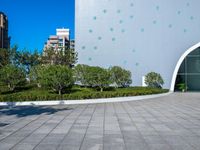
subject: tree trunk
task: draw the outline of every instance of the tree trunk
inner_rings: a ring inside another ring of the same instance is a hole
[[[40,88],[42,87],[40,83],[37,83],[37,87]]]
[[[60,89],[59,91],[59,95],[62,95],[62,91]]]
[[[102,87],[100,88],[101,92],[103,92],[103,88]]]
[[[10,91],[14,91],[14,89],[15,87],[10,84],[8,84],[8,87]]]

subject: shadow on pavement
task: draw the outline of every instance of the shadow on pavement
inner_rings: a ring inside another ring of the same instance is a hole
[[[44,106],[37,107],[35,106],[24,106],[22,107],[0,107],[0,115],[16,115],[18,117],[23,117],[35,115],[39,115],[43,114],[50,115],[56,113],[60,111],[65,111],[74,109],[72,108],[65,107],[63,108],[59,108]]]

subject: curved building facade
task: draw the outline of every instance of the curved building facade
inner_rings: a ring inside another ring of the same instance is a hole
[[[121,66],[132,71],[133,79],[133,85],[138,86],[142,85],[143,76],[152,71],[160,73],[165,81],[164,88],[168,88],[173,91],[178,80],[187,84],[189,90],[200,90],[200,69],[200,54],[197,52],[191,53],[197,49],[200,45],[200,19],[199,10],[200,0],[175,0],[153,0],[155,1],[142,0],[76,0],[76,49],[79,54],[79,63],[82,63],[90,65],[99,65],[105,67],[117,65]],[[184,72],[179,69],[185,68]],[[195,71],[194,66],[197,68]]]

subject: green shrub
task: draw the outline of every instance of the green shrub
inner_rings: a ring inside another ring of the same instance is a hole
[[[74,83],[73,74],[71,69],[65,66],[57,65],[49,65],[51,66],[47,66],[43,69],[41,77],[39,78],[39,82],[46,87],[52,89],[54,91],[59,93],[60,96],[64,90],[65,89],[71,89]]]
[[[44,89],[36,89],[20,92],[9,94],[1,94],[0,97],[0,101],[14,102],[17,101],[29,101],[48,100],[77,100],[92,99],[103,98],[122,97],[131,96],[146,95],[164,93],[169,91],[167,90],[154,88],[150,88],[146,87],[147,88],[141,87],[132,87],[128,88],[121,88],[111,91],[106,91],[100,92],[92,90],[94,89],[84,88],[79,88],[79,91],[72,92],[68,94],[58,95],[60,94],[55,94],[54,92],[48,91]]]
[[[16,87],[17,86],[23,83],[25,83],[26,79],[25,78],[26,76],[24,70],[20,68],[13,65],[7,65],[1,69],[0,72],[0,81],[9,88],[10,91],[14,91]]]
[[[164,83],[164,82],[160,74],[153,72],[148,73],[145,77],[145,83],[148,87],[157,88],[162,88],[162,87]]]
[[[110,70],[99,67],[83,65],[77,65],[75,68],[75,74],[77,82],[80,82],[82,85],[92,87],[98,87],[101,91],[101,92],[106,88],[108,88],[111,83],[112,83],[111,78]]]
[[[111,76],[111,80],[114,85],[116,85],[116,87],[126,87],[130,86],[130,85],[132,82],[131,76],[131,72],[122,68],[118,66],[115,66],[110,68]]]

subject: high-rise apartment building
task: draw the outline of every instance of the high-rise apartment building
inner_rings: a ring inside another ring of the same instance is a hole
[[[58,51],[63,50],[65,48],[69,48],[70,46],[70,30],[68,29],[63,28],[61,29],[56,29],[56,35],[53,35],[49,36],[49,37],[46,43],[45,42],[44,50],[49,48],[53,48]]]
[[[10,37],[8,35],[8,19],[6,15],[2,12],[0,12],[0,48],[6,48],[6,49],[10,47]]]
[[[70,41],[70,49],[75,49],[75,40],[73,39],[71,40]]]

